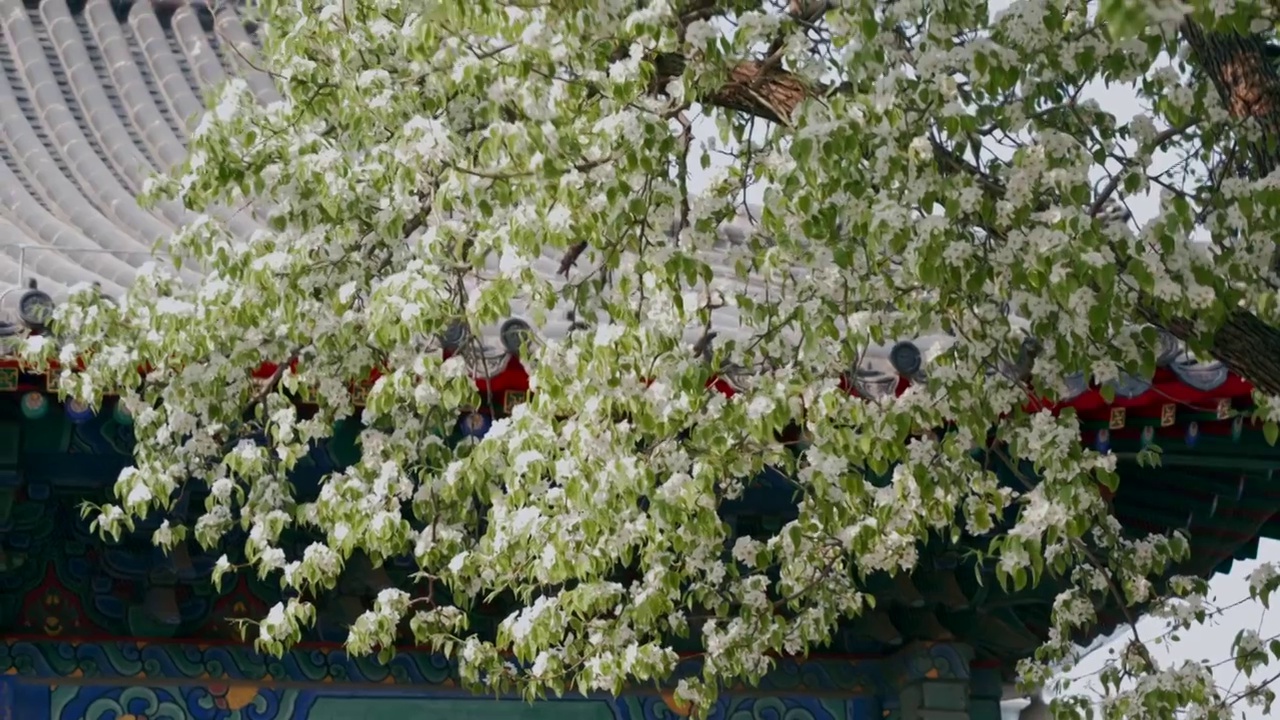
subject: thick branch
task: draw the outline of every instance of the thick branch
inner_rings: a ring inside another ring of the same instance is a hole
[[[1280,166],[1280,74],[1274,62],[1272,47],[1264,36],[1257,34],[1244,35],[1232,32],[1208,32],[1188,17],[1179,29],[1190,48],[1195,62],[1209,78],[1224,106],[1234,118],[1256,121],[1261,138],[1245,142],[1251,161],[1251,175],[1256,179],[1264,177]],[[1280,251],[1273,256],[1272,271],[1280,273]]]
[[[1269,42],[1260,35],[1242,35],[1235,33],[1207,32],[1192,20],[1188,19],[1181,25],[1181,33],[1191,49],[1196,63],[1206,74],[1214,86],[1224,106],[1234,118],[1257,120],[1263,135],[1262,142],[1250,143],[1255,176],[1261,178],[1276,168],[1280,157],[1280,147],[1275,144],[1280,138],[1280,74],[1271,59]]]
[[[762,60],[744,60],[732,68],[724,85],[701,95],[697,100],[702,104],[735,111],[784,125],[790,125],[796,109],[806,97],[823,95],[824,88],[814,87],[799,77],[782,69],[779,62],[784,35],[778,36]],[[685,0],[681,4],[679,28],[681,40],[689,25],[695,21],[704,20],[744,7],[741,3],[722,0]],[[793,22],[812,29],[833,6],[832,0],[787,0],[786,14]],[[651,58],[656,71],[656,88],[664,88],[669,79],[682,76],[686,70],[687,60],[681,53],[660,53]],[[764,2],[747,2],[758,9]]]
[[[1280,329],[1266,323],[1251,313],[1240,309],[1229,314],[1224,323],[1212,337],[1210,353],[1238,374],[1248,380],[1259,390],[1268,394],[1280,395]],[[1165,328],[1175,336],[1185,340],[1193,337],[1195,333],[1194,321],[1184,318],[1175,318],[1166,322],[1160,322],[1151,315],[1153,323]]]
[[[1280,73],[1273,62],[1271,45],[1259,34],[1244,35],[1231,32],[1209,32],[1188,17],[1180,27],[1181,35],[1190,47],[1194,60],[1209,78],[1228,112],[1235,118],[1255,120],[1262,138],[1247,143],[1251,161],[1251,175],[1256,178],[1264,177],[1280,166]],[[1280,395],[1280,330],[1263,322],[1252,314],[1238,310],[1231,313],[1213,338],[1211,353],[1263,391]],[[1166,326],[1173,334],[1183,337],[1191,333],[1193,322],[1175,319]],[[1280,272],[1280,253],[1275,253],[1271,270]]]
[[[821,95],[823,88],[811,86],[801,78],[774,65],[768,67],[764,61],[749,60],[741,62],[732,69],[726,82],[698,99],[702,104],[736,111],[789,126],[796,110],[805,97]],[[654,64],[659,78],[673,78],[683,74],[687,62],[681,54],[665,53],[655,57]],[[665,85],[665,80],[659,80],[659,86]]]

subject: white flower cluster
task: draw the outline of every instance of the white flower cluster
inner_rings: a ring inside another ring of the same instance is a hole
[[[1182,624],[1202,618],[1195,582],[1155,583],[1190,551],[1183,535],[1130,536],[1112,514],[1103,489],[1117,485],[1117,458],[1082,446],[1079,419],[1039,408],[1077,371],[1100,383],[1152,370],[1158,344],[1136,318],[1193,318],[1181,334],[1210,333],[1236,310],[1280,321],[1280,303],[1266,265],[1280,227],[1275,178],[1220,179],[1154,158],[1192,157],[1227,133],[1217,101],[1170,68],[1155,28],[1127,38],[1080,1],[1016,0],[994,19],[983,2],[807,3],[800,19],[737,4],[589,0],[555,8],[440,2],[263,0],[262,57],[282,99],[263,107],[243,81],[229,81],[195,131],[187,164],[147,188],[203,213],[167,243],[206,273],[191,283],[149,267],[116,306],[85,290],[59,308],[60,342],[27,341],[26,360],[62,362],[63,389],[92,403],[119,392],[133,415],[137,456],[94,522],[118,536],[154,510],[167,516],[152,540],[167,548],[190,538],[222,553],[214,577],[244,570],[279,579],[289,598],[258,623],[258,645],[276,653],[301,638],[316,616],[306,598],[334,590],[354,558],[412,557],[419,570],[414,586],[385,588],[350,628],[351,651],[388,653],[408,635],[459,658],[466,682],[491,689],[612,691],[672,675],[676,639],[693,635],[705,650],[703,676],[681,681],[675,696],[705,710],[722,684],[761,677],[779,654],[819,648],[868,606],[866,574],[912,572],[928,540],[978,546],[986,569],[1010,594],[1049,580],[1061,588],[1040,660],[1021,666],[1030,683],[1046,681],[1105,603],[1158,607]],[[470,372],[493,359],[483,333],[516,313],[543,327],[572,310],[576,331],[521,348],[531,396],[479,438],[454,441],[459,413],[503,401]],[[1108,717],[1164,717],[1221,701],[1201,665],[1156,669],[1136,646],[1109,668]],[[795,515],[749,538],[722,517],[722,503],[753,497],[746,481],[770,467],[787,469]],[[899,338],[937,337],[905,392],[872,392],[854,369]],[[360,457],[306,489],[293,474],[316,442],[350,443],[352,427]],[[1152,110],[1121,120],[1078,94],[1098,81],[1129,84]],[[754,200],[749,237],[726,248],[714,228],[740,204],[745,187]],[[494,636],[471,631],[469,611],[493,596],[517,600]],[[1108,211],[1151,186],[1163,189],[1159,214],[1140,223]],[[209,490],[198,518],[176,516],[173,499],[189,484]],[[435,341],[462,322],[469,331],[448,359]],[[1269,565],[1250,581],[1263,600],[1280,582]],[[707,389],[715,375],[739,384],[732,398]],[[1276,427],[1280,404],[1259,396],[1260,415]],[[225,210],[252,200],[261,213],[252,222]],[[1246,658],[1271,651],[1245,637],[1236,648]],[[548,258],[563,261],[563,275],[540,273]],[[226,546],[236,527],[249,533],[243,547]],[[1215,253],[1191,241],[1209,232]]]

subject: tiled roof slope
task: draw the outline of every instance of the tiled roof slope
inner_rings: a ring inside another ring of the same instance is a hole
[[[201,112],[203,91],[223,78],[234,67],[221,38],[249,40],[234,11],[222,11],[216,20],[204,7],[181,5],[166,9],[145,2],[123,7],[104,0],[68,3],[62,0],[25,5],[19,0],[0,0],[0,203],[0,304],[8,310],[31,279],[55,298],[77,283],[97,281],[108,294],[117,294],[131,282],[137,267],[150,260],[152,245],[190,217],[178,203],[164,203],[148,212],[135,201],[146,177],[173,166],[184,158],[189,119]],[[237,232],[250,232],[254,224],[245,216],[232,219]]]

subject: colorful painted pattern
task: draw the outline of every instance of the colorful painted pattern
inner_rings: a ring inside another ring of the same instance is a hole
[[[15,641],[0,644],[0,720],[372,720],[418,718],[537,720],[675,720],[679,716],[660,694],[636,692],[619,697],[593,697],[526,703],[518,700],[476,697],[458,688],[454,666],[442,657],[425,653],[401,653],[386,665],[331,649],[297,649],[278,659],[264,657],[240,645],[209,647],[180,644],[39,642]],[[940,667],[967,677],[968,668],[953,665],[964,660],[952,648],[928,648],[908,662],[865,660],[786,662],[756,690],[725,693],[712,718],[740,720],[848,720],[881,717],[887,667],[912,668],[934,675]]]
[[[33,699],[13,716],[25,720],[310,720],[403,720],[407,718],[453,720],[669,720],[680,718],[659,697],[638,697],[570,699],[531,703],[510,699],[478,698],[438,692],[367,692],[358,690],[234,689],[226,694],[200,687],[136,687],[60,686],[45,690],[47,701]],[[874,700],[856,701],[810,698],[749,698],[725,698],[711,717],[720,720],[869,720],[877,715]]]
[[[400,652],[385,665],[373,657],[353,657],[338,648],[298,647],[278,658],[259,654],[244,644],[203,645],[128,641],[91,642],[10,640],[0,644],[0,675],[37,678],[62,678],[85,682],[119,682],[141,678],[161,678],[181,684],[185,681],[266,684],[281,682],[328,685],[337,684],[458,687],[456,666],[441,655],[418,651]],[[925,678],[967,679],[968,659],[951,645],[937,644],[891,659],[783,659],[759,686],[763,692],[789,694],[812,692],[853,695],[873,694],[886,688],[886,682]],[[684,672],[697,673],[697,661],[683,664]]]

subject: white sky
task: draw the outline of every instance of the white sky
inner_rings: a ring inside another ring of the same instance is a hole
[[[1152,647],[1153,656],[1161,663],[1179,664],[1187,660],[1197,660],[1220,665],[1213,670],[1221,688],[1239,691],[1247,685],[1246,679],[1238,676],[1231,661],[1231,646],[1237,632],[1246,628],[1253,628],[1265,639],[1280,635],[1280,617],[1264,609],[1259,603],[1245,602],[1202,625],[1180,634],[1180,641],[1171,645]],[[1221,607],[1249,598],[1248,574],[1262,562],[1280,562],[1280,542],[1265,540],[1259,545],[1258,560],[1235,563],[1230,574],[1216,576],[1210,583],[1213,605]],[[1102,651],[1088,658],[1070,675],[1074,678],[1092,679],[1105,662],[1108,652]],[[1151,619],[1139,622],[1139,633],[1145,640],[1161,635],[1165,629],[1163,621]],[[1258,671],[1255,680],[1274,675],[1280,668],[1274,664]],[[1252,718],[1266,717],[1259,709],[1242,709],[1238,716]],[[1123,639],[1115,644],[1118,648]]]

